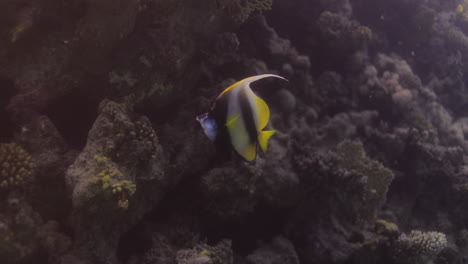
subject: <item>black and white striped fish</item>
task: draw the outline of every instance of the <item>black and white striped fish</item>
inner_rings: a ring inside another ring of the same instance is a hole
[[[257,155],[258,146],[266,153],[269,139],[277,132],[274,130],[262,130],[267,126],[270,116],[270,111],[268,106],[264,100],[257,96],[251,89],[250,84],[258,80],[269,77],[274,77],[287,80],[280,76],[272,74],[264,74],[246,78],[232,85],[223,91],[217,98],[210,112],[197,116],[197,121],[199,121],[204,130],[206,135],[221,149],[229,146],[246,161],[254,161]]]

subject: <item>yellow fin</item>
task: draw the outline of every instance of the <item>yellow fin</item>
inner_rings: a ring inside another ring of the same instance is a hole
[[[233,128],[233,127],[236,122],[240,117],[240,114],[235,114],[237,115],[234,115],[231,119],[226,122],[226,127],[229,129]]]
[[[243,153],[239,153],[245,160],[250,162],[254,160],[255,160],[256,156],[257,149],[257,145],[254,143],[250,143],[252,144],[247,145],[242,152]]]
[[[256,157],[257,146],[255,141],[250,138],[246,129],[244,121],[240,118],[240,114],[237,114],[226,123],[230,137],[231,143],[232,146],[237,153],[247,161],[253,161]]]
[[[270,116],[270,111],[268,106],[264,100],[257,96],[256,98],[257,112],[257,121],[258,119],[257,127],[258,132],[267,126]]]
[[[464,9],[463,5],[461,4],[460,3],[457,7],[457,11],[460,13],[463,13]]]
[[[263,152],[265,152],[267,151],[269,139],[278,131],[274,130],[270,130],[268,131],[259,131],[258,137],[258,141],[260,145]]]

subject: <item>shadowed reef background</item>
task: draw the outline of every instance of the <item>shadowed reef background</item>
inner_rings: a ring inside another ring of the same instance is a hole
[[[468,2],[455,0],[39,0],[1,0],[0,5],[0,263],[119,264],[337,264],[468,263],[468,91],[466,85],[468,78]],[[254,84],[255,90],[271,107],[270,127],[279,131],[270,142],[269,150],[251,165],[237,159],[222,164],[214,162],[215,149],[194,117],[208,110],[218,94],[237,80],[266,72],[284,76],[290,83],[266,79]]]

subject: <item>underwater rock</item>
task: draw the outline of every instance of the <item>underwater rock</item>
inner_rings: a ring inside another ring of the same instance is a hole
[[[246,43],[243,44],[247,50],[251,49],[259,52],[269,64],[279,67],[286,63],[292,66],[294,70],[303,71],[309,69],[311,65],[310,59],[305,55],[299,53],[289,40],[281,37],[268,23],[264,16],[257,16],[256,18],[249,22],[249,24],[252,28],[252,32],[247,32],[250,39],[245,38]]]
[[[131,100],[121,103],[105,100],[100,105],[100,113],[89,133],[87,144],[74,163],[68,168],[66,176],[67,186],[72,192],[73,212],[73,225],[77,242],[74,249],[76,256],[87,261],[115,261],[117,245],[121,236],[160,200],[170,185],[164,169],[165,163],[162,153],[162,149],[150,123],[143,117],[133,112]]]
[[[400,232],[398,226],[395,224],[382,219],[378,219],[375,223],[375,225],[374,229],[375,233],[392,238],[396,238],[399,234]]]
[[[201,177],[201,188],[205,202],[205,209],[224,220],[242,219],[255,210],[258,205],[262,202],[273,208],[280,209],[288,208],[295,205],[299,197],[299,179],[292,169],[288,159],[287,159],[285,147],[282,143],[272,140],[269,145],[269,149],[264,158],[258,157],[255,165],[247,165],[235,161],[222,167],[214,168]]]
[[[351,111],[349,112],[345,112],[339,113],[333,116],[322,121],[322,123],[314,129],[316,134],[315,138],[313,139],[318,145],[323,146],[330,147],[337,142],[356,137],[359,133],[359,130],[366,127],[379,117],[379,114],[375,111],[367,111],[357,112]]]
[[[279,109],[282,113],[283,114],[288,115],[292,113],[295,109],[296,105],[296,99],[294,95],[288,90],[284,89],[282,89],[275,93],[275,99],[277,100],[277,104]]]
[[[350,91],[343,85],[342,80],[342,76],[335,72],[323,72],[318,78],[316,82],[316,86],[318,91],[318,97],[317,101],[320,102],[321,110],[319,111],[327,113],[327,115],[332,115],[335,113],[341,112],[347,108],[351,105],[350,96]]]
[[[348,258],[366,242],[365,230],[373,226],[379,209],[385,200],[389,185],[393,179],[393,173],[378,162],[369,158],[359,142],[344,141],[334,151],[320,154],[305,150],[296,149],[294,161],[295,169],[300,176],[301,181],[306,187],[306,204],[297,209],[296,215],[290,223],[290,235],[293,241],[305,241],[304,246],[297,249],[301,258],[308,262],[316,261],[325,262],[339,262]],[[299,230],[307,230],[306,235]]]
[[[227,13],[231,15],[234,19],[239,22],[243,22],[249,17],[251,13],[255,11],[260,11],[269,10],[272,8],[273,0],[249,0],[245,1],[235,0],[233,1],[221,1],[221,8],[227,10]]]
[[[224,239],[219,242],[216,246],[210,246],[204,243],[197,244],[193,249],[188,249],[178,250],[176,258],[178,264],[233,264],[233,253],[231,247],[231,240]]]
[[[15,140],[28,147],[35,161],[39,178],[43,178],[54,179],[62,176],[66,168],[74,157],[73,153],[69,153],[69,147],[60,133],[52,121],[46,116],[41,116],[28,123],[22,124],[21,128],[15,136]]]
[[[64,3],[59,1],[17,1],[5,9],[10,11],[8,15],[10,22],[5,24],[4,39],[9,41],[0,43],[2,50],[0,57],[0,76],[13,82],[16,93],[10,100],[8,108],[14,122],[34,119],[39,113],[43,113],[45,109],[65,96],[74,92],[87,90],[89,96],[93,98],[95,91],[83,87],[95,86],[96,82],[90,80],[85,77],[87,73],[100,74],[107,71],[109,64],[109,56],[116,44],[126,37],[132,31],[138,13],[142,10],[142,3],[138,1],[123,1],[119,2],[103,0],[97,1],[76,1]]]
[[[0,0],[0,83],[2,87],[0,111],[4,139],[0,144],[0,174],[4,168],[1,148],[13,142],[34,159],[34,176],[12,190],[0,189],[0,242],[0,258],[14,262],[109,263],[233,263],[320,263],[395,263],[392,247],[413,239],[411,233],[400,235],[398,230],[438,230],[458,239],[457,243],[441,251],[434,263],[461,263],[467,247],[463,241],[468,219],[467,119],[468,95],[466,88],[468,41],[467,13],[456,6],[467,1],[445,0],[414,1],[410,0],[274,0],[196,1],[174,0],[96,0],[60,1]],[[289,81],[287,86],[257,89],[271,107],[271,126],[278,131],[265,154],[261,155],[255,164],[245,164],[235,159],[225,164],[216,163],[216,151],[193,118],[198,112],[209,110],[213,98],[234,79],[260,73],[282,73]],[[199,241],[217,242],[221,238],[233,239],[225,251],[237,258],[218,259],[216,248]],[[10,207],[24,200],[22,214]],[[135,104],[125,101],[128,94],[135,95]],[[103,101],[97,114],[94,110],[103,97],[113,99]],[[15,172],[8,167],[8,184]],[[62,229],[72,233],[71,239],[63,234]],[[274,237],[278,238],[259,246],[256,241],[270,241]],[[96,118],[93,128],[87,133],[91,123]]]
[[[407,221],[414,221],[416,217],[409,217],[414,214],[418,214],[423,218],[418,221],[431,222],[430,227],[435,228],[435,221],[428,221],[427,217],[436,215],[437,211],[443,212],[457,208],[456,203],[453,199],[460,199],[453,196],[455,193],[453,188],[457,177],[463,178],[461,171],[464,161],[464,153],[462,148],[458,147],[447,147],[421,142],[416,139],[413,141],[409,140],[401,157],[412,156],[411,160],[403,159],[399,159],[398,164],[399,171],[404,173],[394,181],[394,187],[399,189],[398,195],[394,201],[390,201],[388,206],[392,208],[396,206],[397,217],[399,221],[398,225],[411,227]],[[448,200],[455,205],[443,209],[437,207],[438,201]]]
[[[368,42],[372,41],[372,32],[370,28],[361,25],[357,22],[349,19],[344,16],[327,11],[324,11],[319,17],[317,21],[317,27],[326,39],[330,45],[335,45],[337,50],[350,52],[361,49],[365,49]]]
[[[151,249],[143,255],[143,257],[141,261],[135,260],[135,262],[145,264],[157,263],[164,264],[176,264],[176,255],[177,251],[171,244],[167,238],[161,234],[157,233],[152,235],[151,244]]]
[[[46,116],[41,116],[21,125],[21,129],[15,134],[15,140],[22,145],[27,146],[35,162],[36,179],[31,189],[32,193],[31,196],[37,198],[30,202],[39,211],[43,217],[51,217],[56,220],[63,219],[70,209],[70,199],[65,187],[65,172],[68,167],[76,158],[77,152],[69,149],[70,148],[52,121]],[[37,204],[37,200],[43,201]]]
[[[255,191],[254,176],[248,167],[242,166],[236,167],[229,166],[225,167],[212,169],[205,175],[201,178],[201,188],[206,200],[206,204],[205,209],[211,213],[223,219],[239,218],[253,211],[258,201],[258,193]]]
[[[281,237],[277,237],[273,239],[272,243],[263,246],[257,249],[252,253],[247,256],[248,263],[253,264],[300,264],[299,259],[296,253],[293,245],[290,241],[285,238]]]
[[[259,198],[269,206],[276,209],[285,209],[290,208],[296,205],[300,198],[300,181],[298,176],[293,169],[290,160],[287,155],[289,148],[289,140],[285,139],[283,142],[279,139],[270,141],[268,152],[265,155],[264,162],[260,161],[258,162],[260,166],[255,169],[256,191],[259,195]]]
[[[433,91],[433,87],[423,85],[419,77],[414,74],[408,63],[397,56],[393,55],[378,54],[374,65],[369,65],[365,68],[361,77],[363,82],[356,87],[359,94],[361,103],[372,109],[376,109],[384,120],[397,123],[393,125],[403,129],[416,129],[422,134],[426,134],[426,142],[448,145],[453,145],[453,142],[460,140],[459,134],[454,133],[452,128],[453,118],[449,110],[437,100],[437,94]]]
[[[1,234],[0,239],[0,253],[1,259],[6,261],[6,263],[17,263],[23,261],[30,261],[36,257],[40,251],[40,242],[35,238],[43,222],[42,218],[26,203],[24,201],[13,196],[11,196],[2,203],[3,214],[0,217]]]
[[[421,82],[418,77],[414,75],[411,68],[406,61],[394,56],[390,56],[383,54],[379,54],[376,58],[376,65],[368,65],[363,71],[365,82],[366,83],[358,88],[360,93],[371,98],[374,103],[381,102],[386,103],[387,106],[390,101],[391,102],[401,109],[408,109],[422,91],[422,87]]]
[[[71,239],[62,233],[61,233],[56,222],[50,221],[45,223],[41,216],[22,198],[10,194],[9,197],[0,203],[0,257],[4,263],[10,264],[17,263],[29,263],[35,261],[50,261],[55,260],[69,249],[71,245]]]

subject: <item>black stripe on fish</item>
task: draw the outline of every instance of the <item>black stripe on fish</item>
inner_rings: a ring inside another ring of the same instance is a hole
[[[209,113],[209,117],[213,118],[217,125],[217,134],[214,142],[216,149],[216,162],[223,162],[229,160],[231,157],[232,152],[232,148],[228,131],[225,125],[227,121],[228,96],[223,96],[216,100]]]
[[[239,98],[239,102],[241,111],[241,117],[243,118],[244,122],[249,138],[251,144],[256,144],[257,142],[257,134],[258,134],[253,114],[253,109],[252,109],[248,99],[248,95],[246,89],[241,89],[238,94]]]

